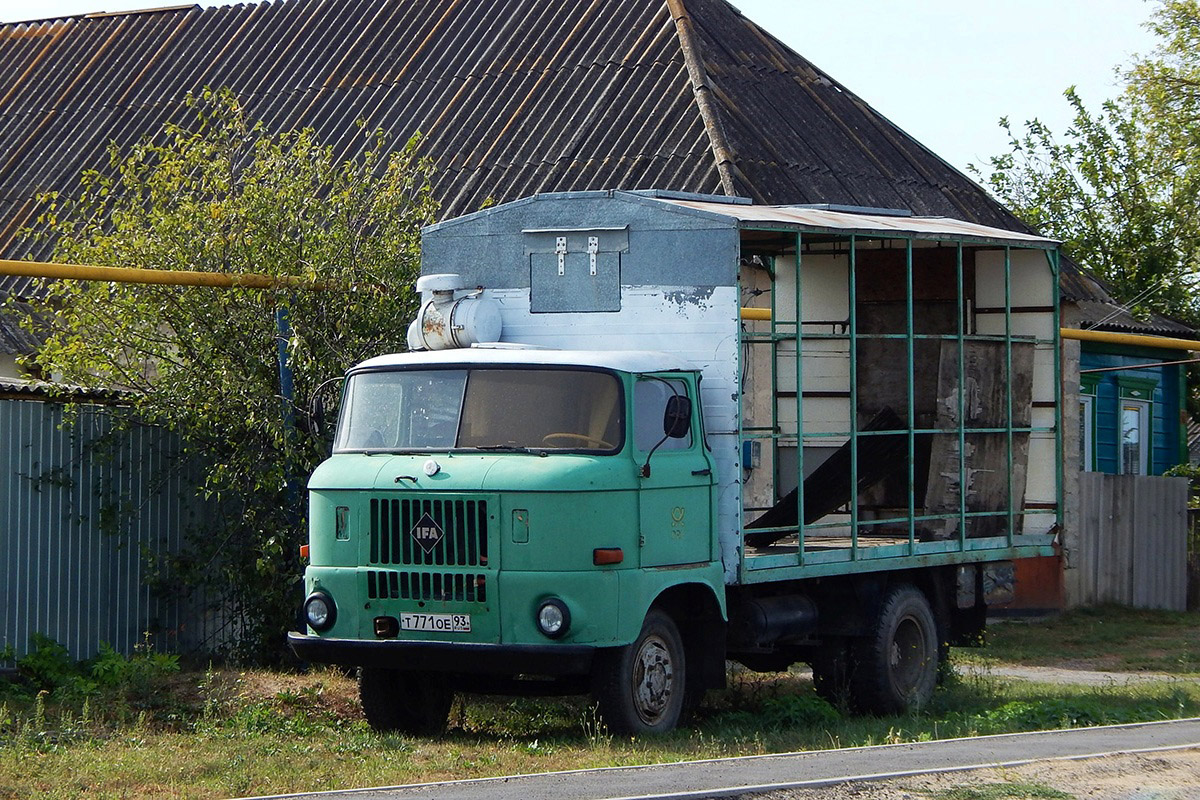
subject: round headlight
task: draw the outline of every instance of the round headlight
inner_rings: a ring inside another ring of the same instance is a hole
[[[314,592],[305,600],[304,609],[306,621],[314,630],[321,631],[327,630],[332,627],[336,619],[336,608],[331,597],[323,592]]]
[[[537,626],[542,633],[550,638],[558,638],[566,634],[570,625],[570,613],[565,603],[557,598],[553,598],[543,602],[538,609],[536,617]]]

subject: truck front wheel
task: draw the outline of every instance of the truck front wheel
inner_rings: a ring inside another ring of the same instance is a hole
[[[938,640],[935,619],[926,596],[914,586],[905,584],[895,587],[885,598],[872,631],[868,636],[855,642],[852,649],[852,667],[850,671],[850,700],[858,710],[881,715],[900,714],[920,709],[931,699],[938,678]]]
[[[445,680],[433,673],[404,671],[391,669],[362,667],[359,674],[359,693],[364,715],[373,729],[383,732],[394,731],[411,735],[435,735],[444,731],[454,695]]]
[[[684,648],[678,629],[671,617],[659,610],[650,610],[638,638],[630,645],[603,652],[597,659],[593,669],[593,694],[605,723],[613,733],[626,734],[662,733],[673,729],[678,723],[684,707],[687,682]]]

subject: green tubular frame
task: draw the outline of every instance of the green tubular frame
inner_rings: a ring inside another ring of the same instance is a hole
[[[803,405],[803,387],[802,344],[803,340],[802,315],[803,275],[802,262],[802,235],[797,233],[795,237],[795,289],[794,293],[796,398],[796,441],[797,481],[798,559],[800,566],[804,565],[806,537],[804,494],[803,488],[804,468]],[[778,440],[774,443],[777,460]],[[778,401],[777,395],[771,404],[776,405]]]
[[[967,540],[967,522],[966,489],[967,484],[966,453],[966,430],[965,419],[966,411],[965,392],[959,390],[958,395],[958,423],[959,489],[959,541],[961,550],[966,550]],[[965,343],[966,309],[962,301],[964,296],[964,268],[962,243],[956,245],[956,295],[959,301],[957,317],[957,371],[960,378],[965,374]]]
[[[858,330],[857,305],[857,236],[850,235],[850,252],[848,263],[849,335],[848,348],[850,356],[849,374],[850,386],[850,421],[851,487],[852,501],[850,505],[851,513],[851,561],[857,561],[859,557],[859,536],[858,467],[858,443],[860,435],[857,419],[858,396],[857,359],[857,334]]]
[[[796,429],[797,543],[795,550],[749,557],[742,552],[738,573],[744,583],[988,560],[997,560],[1053,554],[1053,534],[1015,536],[1017,517],[1053,514],[1059,526],[1063,520],[1063,502],[1061,349],[1056,335],[1060,325],[1058,252],[1044,250],[1053,282],[1053,339],[1013,336],[1012,245],[984,244],[980,247],[1003,252],[1004,335],[968,333],[964,247],[963,241],[942,242],[953,245],[958,312],[954,334],[919,334],[915,333],[914,243],[922,237],[833,232],[847,247],[848,330],[844,333],[805,333],[803,329],[803,234],[795,233],[794,297],[778,298],[779,269],[774,265],[769,334],[740,332],[739,354],[748,354],[747,346],[768,345],[770,352],[771,383],[770,428],[742,426],[744,386],[738,395],[739,442],[755,439],[770,441],[773,486],[780,486],[780,441],[792,435],[782,430],[779,403],[779,371],[784,342],[795,342]],[[1004,341],[1005,413],[1003,428],[967,427],[965,391],[957,392],[958,506],[954,512],[922,515],[917,514],[915,458],[917,435],[952,433],[941,428],[918,428],[915,407],[915,343],[920,340],[955,342],[957,349],[957,372],[960,386],[966,373],[965,352],[967,341]],[[904,340],[906,361],[907,429],[907,542],[862,548],[858,537],[862,529],[901,522],[901,517],[860,520],[858,444],[863,437],[896,435],[896,431],[859,431],[858,342],[862,340]],[[821,439],[839,439],[850,444],[849,546],[807,551],[807,531],[847,528],[847,520],[804,524],[804,442]],[[903,243],[905,254],[905,333],[859,334],[857,286],[858,250],[863,240]],[[804,409],[803,343],[807,340],[846,341],[849,364],[849,431],[804,432]],[[1013,427],[1012,343],[1026,340],[1038,345],[1053,345],[1055,412],[1053,426]],[[1055,508],[1014,509],[1014,434],[1050,434],[1054,434],[1056,483]],[[1003,511],[967,511],[966,439],[970,433],[1006,436],[1007,506]],[[950,519],[957,520],[958,535],[947,540],[917,542],[918,522]],[[1004,536],[967,539],[969,519],[1003,517],[1006,523]],[[779,321],[779,312],[790,305],[795,321]]]
[[[1052,274],[1053,288],[1053,335],[1055,339],[1053,348],[1054,362],[1056,473],[1056,522],[1060,530],[1064,524],[1064,458],[1062,433],[1064,416],[1062,390],[1062,347],[1058,335],[1061,325],[1060,253],[1056,250],[1046,252],[1048,264]]]
[[[1009,547],[1013,542],[1015,514],[1013,509],[1014,501],[1013,473],[1014,467],[1013,440],[1012,351],[1011,248],[1005,246],[1004,252],[1005,338],[1005,370],[1006,420],[1006,456],[1007,474],[1006,478],[1007,502],[1007,538]],[[961,492],[966,487],[959,487]]]
[[[906,351],[907,426],[908,472],[907,479],[908,497],[909,555],[915,554],[916,548],[915,496],[916,491],[915,476],[915,429],[916,424],[915,405],[915,378],[913,288],[913,254],[912,239],[905,238]],[[852,413],[857,413],[857,409],[852,409]],[[853,447],[857,450],[857,442]],[[857,503],[857,495],[853,501]]]

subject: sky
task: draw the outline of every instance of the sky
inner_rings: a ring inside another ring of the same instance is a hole
[[[1006,139],[997,122],[1004,116],[1016,125],[1036,117],[1056,131],[1064,131],[1071,122],[1071,112],[1062,94],[1068,86],[1075,85],[1091,108],[1119,92],[1113,69],[1154,47],[1153,37],[1141,27],[1155,6],[1142,0],[797,0],[732,0],[736,8],[960,170],[1006,151]],[[118,11],[165,6],[173,0],[0,0],[0,21],[15,21],[102,11]]]

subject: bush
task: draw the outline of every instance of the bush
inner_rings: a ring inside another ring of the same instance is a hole
[[[40,695],[44,693],[59,703],[71,704],[94,698],[103,699],[105,706],[113,710],[132,707],[148,708],[163,702],[159,694],[167,677],[179,671],[178,655],[154,652],[147,638],[128,658],[106,643],[101,643],[100,651],[94,658],[83,661],[74,660],[65,646],[44,634],[34,633],[30,638],[30,648],[28,654],[14,659],[17,671],[17,682],[8,681],[8,693]]]

